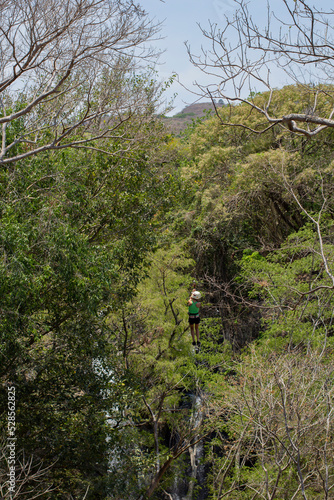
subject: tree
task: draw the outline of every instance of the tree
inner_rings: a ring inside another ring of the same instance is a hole
[[[48,468],[43,468],[43,464],[35,461],[32,455],[28,460],[21,451],[16,458],[15,462],[15,487],[10,488],[11,471],[14,468],[10,466],[8,458],[8,443],[4,438],[0,443],[0,491],[1,497],[5,500],[13,500],[19,498],[29,498],[30,500],[41,497],[51,492],[53,488],[48,479]],[[25,492],[25,484],[29,485]]]
[[[261,122],[261,115],[249,112],[248,104],[242,103],[230,109],[226,107],[219,110],[220,118],[227,121],[232,118],[234,123],[242,123],[243,127],[222,127],[217,115],[198,126],[189,138],[190,160],[184,165],[183,172],[189,191],[183,209],[175,220],[175,228],[188,237],[188,243],[196,260],[196,273],[205,279],[207,287],[211,294],[210,301],[216,304],[211,313],[221,315],[223,336],[239,349],[261,333],[261,306],[256,295],[249,297],[249,286],[240,281],[240,261],[244,256],[265,256],[284,245],[288,236],[299,231],[308,221],[314,224],[314,236],[318,235],[318,243],[313,252],[324,251],[323,264],[332,273],[332,258],[326,246],[329,236],[327,225],[333,214],[332,174],[333,148],[333,129],[324,130],[317,138],[310,139],[293,134],[277,126],[262,135],[254,135],[248,130],[257,128]],[[274,93],[273,100],[277,113],[285,113],[287,109],[294,110],[307,106],[307,93],[301,94],[297,86],[289,85]],[[319,105],[325,106],[325,101],[319,98]]]
[[[273,500],[283,498],[331,498],[331,491],[334,487],[332,454],[333,446],[333,412],[332,403],[333,387],[332,352],[316,349],[307,353],[295,350],[288,352],[273,352],[263,344],[251,347],[236,367],[236,373],[226,381],[227,385],[222,385],[221,402],[221,411],[225,418],[225,430],[216,441],[217,446],[220,440],[221,453],[216,456],[213,469],[212,498],[248,499],[256,496]],[[217,397],[215,404],[219,404]]]
[[[269,498],[330,498],[333,481],[333,464],[329,458],[333,432],[333,416],[331,399],[333,391],[333,214],[332,165],[328,165],[328,155],[321,164],[319,156],[311,155],[308,163],[300,150],[298,158],[286,151],[276,150],[258,156],[249,155],[240,174],[248,184],[249,189],[261,189],[260,175],[265,173],[269,186],[285,188],[290,198],[289,203],[297,207],[307,222],[276,248],[263,248],[258,251],[245,251],[241,260],[242,272],[235,278],[238,283],[243,283],[244,304],[254,301],[262,315],[262,331],[256,343],[251,344],[236,366],[237,376],[231,379],[222,391],[221,410],[226,416],[225,434],[220,436],[223,459],[216,459],[213,498],[247,498],[254,495]],[[277,153],[280,161],[274,161]]]
[[[209,29],[201,28],[203,35],[211,43],[211,49],[203,52],[202,56],[193,55],[188,45],[189,56],[193,64],[219,82],[208,87],[198,84],[199,93],[212,98],[222,98],[230,105],[237,103],[245,103],[251,112],[258,112],[264,121],[255,128],[248,129],[259,134],[277,125],[307,137],[313,137],[326,128],[334,128],[334,97],[332,83],[334,61],[333,56],[334,43],[332,18],[334,11],[325,12],[317,7],[312,7],[304,0],[281,0],[282,8],[278,14],[273,12],[268,6],[268,24],[260,28],[250,13],[247,3],[243,0],[235,0],[238,7],[232,19],[226,18],[225,24],[221,27],[211,22]],[[285,73],[290,81],[297,85],[301,93],[308,95],[308,104],[297,112],[279,113],[274,104],[277,83],[273,82],[272,72],[277,77],[277,67],[281,73]],[[227,119],[221,118],[222,124],[237,127],[245,126],[242,122]],[[320,101],[326,101],[327,109],[318,110]],[[267,91],[262,98],[255,98],[265,90]]]
[[[131,140],[127,141],[128,152],[111,157],[92,150],[44,152],[30,158],[23,159],[2,172],[0,212],[1,216],[0,246],[1,250],[0,379],[0,433],[6,435],[7,384],[14,385],[17,394],[16,437],[20,444],[17,453],[24,453],[27,465],[21,470],[20,492],[28,497],[35,485],[39,492],[53,486],[48,498],[72,495],[82,499],[87,492],[86,498],[106,498],[108,487],[108,465],[111,453],[108,435],[110,428],[106,415],[112,409],[123,405],[123,380],[114,375],[118,362],[110,339],[112,332],[106,322],[105,310],[118,308],[134,294],[139,280],[145,273],[145,256],[155,243],[155,237],[165,213],[173,202],[177,181],[177,170],[169,165],[175,157],[162,125],[153,119],[142,130],[141,148],[131,149]],[[137,130],[137,118],[128,123],[128,132]],[[1,456],[0,468],[6,473],[6,456]],[[117,151],[119,143],[114,139],[107,145]],[[37,470],[46,472],[42,475],[35,474]]]
[[[230,353],[226,346],[216,347],[216,334],[211,324],[203,321],[201,333],[202,349],[195,357],[192,351],[186,305],[191,279],[188,273],[195,262],[186,257],[185,250],[174,243],[169,247],[165,244],[152,255],[147,277],[138,285],[138,295],[122,308],[110,314],[111,329],[114,333],[112,340],[114,351],[118,353],[119,365],[117,373],[122,373],[126,395],[122,408],[114,408],[110,415],[114,424],[111,433],[117,458],[111,468],[110,475],[119,479],[123,476],[127,479],[116,490],[124,496],[146,499],[158,494],[162,490],[173,493],[175,483],[180,483],[180,470],[190,470],[191,479],[184,481],[185,498],[193,498],[194,487],[198,478],[198,447],[217,425],[214,412],[207,413],[208,402],[215,389],[215,385],[220,386],[221,372],[229,361]],[[132,442],[125,440],[132,435]],[[138,489],[138,497],[134,493]]]
[[[71,0],[61,3],[54,0],[14,0],[0,3],[0,55],[1,67],[0,84],[1,164],[5,165],[47,150],[57,150],[70,147],[81,148],[93,147],[92,142],[100,138],[99,148],[103,149],[101,140],[115,138],[119,127],[145,108],[150,100],[152,105],[153,94],[139,82],[134,87],[133,78],[136,61],[149,60],[154,57],[153,52],[142,44],[148,41],[157,33],[158,27],[151,22],[143,9],[130,0]]]

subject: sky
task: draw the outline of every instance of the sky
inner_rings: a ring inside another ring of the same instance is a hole
[[[186,105],[196,101],[198,97],[185,89],[184,86],[195,91],[194,83],[199,77],[203,82],[203,75],[190,63],[186,48],[185,42],[189,42],[193,51],[199,52],[201,48],[202,36],[198,23],[205,27],[209,27],[209,21],[214,22],[222,21],[224,13],[233,12],[233,0],[140,0],[140,3],[151,16],[162,23],[160,35],[162,39],[153,43],[157,48],[162,51],[157,68],[160,78],[167,81],[175,72],[182,85],[176,82],[172,86],[166,93],[168,100],[177,94],[174,100],[174,110],[169,114],[174,114],[182,110]]]
[[[160,35],[162,39],[151,42],[156,48],[162,51],[157,68],[160,79],[165,81],[169,79],[173,73],[177,74],[181,84],[176,81],[166,92],[166,99],[170,101],[176,93],[174,100],[174,108],[169,116],[179,112],[188,104],[195,102],[199,98],[190,91],[196,91],[194,84],[195,80],[205,84],[213,83],[209,77],[204,75],[192,65],[189,59],[185,44],[186,40],[190,45],[193,53],[200,54],[202,44],[208,47],[199,27],[198,23],[204,28],[209,28],[209,20],[219,26],[224,24],[225,15],[231,16],[235,10],[235,0],[138,0],[152,18],[162,23]],[[252,16],[261,22],[266,23],[266,0],[250,0]],[[333,8],[333,0],[317,0],[316,5],[319,9],[329,10]],[[282,10],[283,0],[271,0],[271,7],[278,12]],[[283,86],[286,82],[282,80],[277,86]],[[279,80],[279,73],[276,78]]]

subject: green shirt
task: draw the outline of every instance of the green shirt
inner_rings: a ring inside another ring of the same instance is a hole
[[[197,307],[198,302],[192,302],[192,303],[189,307],[189,314],[193,314],[192,315],[200,313],[199,312],[199,307]]]

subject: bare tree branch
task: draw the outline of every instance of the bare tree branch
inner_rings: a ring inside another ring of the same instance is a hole
[[[333,22],[334,10],[324,12],[316,7],[312,7],[304,0],[282,0],[282,8],[278,17],[268,6],[267,26],[262,27],[258,26],[251,15],[245,0],[236,0],[237,9],[232,19],[226,17],[225,24],[221,27],[211,22],[208,30],[200,27],[203,37],[210,43],[210,49],[202,49],[201,55],[194,55],[189,45],[187,47],[190,61],[205,74],[212,76],[213,84],[208,86],[197,83],[197,95],[206,97],[224,99],[228,104],[243,103],[264,117],[264,126],[254,129],[232,121],[226,121],[218,111],[217,113],[223,125],[243,127],[257,134],[265,132],[273,126],[278,125],[292,132],[309,137],[313,137],[325,129],[334,127],[334,90],[331,86],[334,67],[334,39]],[[313,104],[306,110],[276,116],[276,111],[273,106],[273,93],[277,84],[272,75],[274,67],[287,75],[288,81],[301,86],[308,93]],[[327,104],[326,112],[319,105],[319,95],[326,96]],[[257,92],[262,92],[261,102],[256,98]]]
[[[110,133],[123,125],[132,115],[144,113],[152,102],[154,92],[144,92],[145,84],[134,77],[134,71],[141,61],[154,61],[157,54],[145,44],[156,36],[160,26],[152,23],[143,9],[129,0],[72,0],[62,3],[51,0],[14,0],[10,3],[0,4],[0,121],[2,125],[0,163],[5,165],[44,151],[70,147],[89,147],[94,140],[108,139]]]

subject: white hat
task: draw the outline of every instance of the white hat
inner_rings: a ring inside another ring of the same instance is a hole
[[[193,291],[195,292],[192,292],[191,297],[197,300],[199,300],[201,297],[201,293],[197,291]]]

